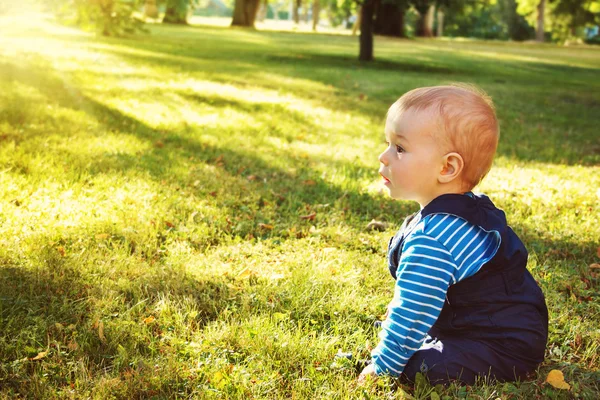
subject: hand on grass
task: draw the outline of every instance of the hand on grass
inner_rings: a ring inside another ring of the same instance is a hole
[[[369,380],[373,380],[377,379],[377,375],[374,368],[373,364],[370,364],[365,367],[361,373],[358,378],[358,382],[359,384],[363,384]]]

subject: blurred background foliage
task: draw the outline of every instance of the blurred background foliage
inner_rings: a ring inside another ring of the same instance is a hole
[[[543,41],[564,43],[580,42],[599,43],[600,0],[463,0],[459,1],[437,0],[369,0],[375,2],[374,33],[401,37],[424,36],[438,36],[520,41],[537,39],[536,30],[543,32]],[[358,30],[361,3],[357,0],[45,0],[31,0],[25,3],[41,3],[47,10],[55,13],[60,21],[89,30],[95,30],[106,36],[123,36],[144,30],[143,24],[149,22],[187,24],[192,17],[207,17],[232,18],[237,3],[242,8],[252,4],[250,17],[239,25],[254,26],[254,21],[274,20],[279,21],[291,21],[296,24],[313,24],[314,31],[321,27]],[[16,4],[23,7],[23,1],[5,0],[0,7],[0,13],[5,12]],[[418,23],[429,25],[424,33],[418,29]],[[538,36],[537,40],[542,42],[542,36]]]

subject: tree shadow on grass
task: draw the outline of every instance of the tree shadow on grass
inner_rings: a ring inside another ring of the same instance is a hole
[[[507,82],[518,87],[515,92],[521,91],[528,96],[532,86],[543,86],[567,76],[577,77],[578,85],[585,84],[586,78],[596,71],[590,68],[539,63],[511,62],[503,61],[498,64],[484,63],[471,57],[456,55],[438,62],[380,59],[370,63],[361,63],[352,56],[336,54],[323,54],[316,51],[300,51],[293,48],[285,50],[266,46],[263,53],[259,51],[245,53],[241,59],[246,63],[242,65],[231,63],[231,59],[240,59],[239,51],[245,51],[232,45],[226,51],[216,54],[212,51],[190,54],[188,48],[183,45],[173,46],[144,43],[142,47],[149,52],[159,54],[159,57],[150,57],[114,49],[106,50],[130,62],[160,66],[169,65],[175,70],[198,71],[200,61],[204,63],[206,57],[213,63],[204,70],[211,81],[241,85],[250,84],[276,90],[286,88],[285,82],[271,82],[260,74],[265,73],[282,77],[306,79],[328,85],[337,85],[336,93],[323,92],[319,100],[319,91],[287,89],[296,96],[303,96],[322,102],[324,107],[361,114],[368,118],[378,115],[382,118],[385,110],[394,97],[384,99],[375,97],[363,102],[364,90],[344,86],[352,79],[349,75],[360,71],[402,76],[402,74],[425,75],[430,79],[447,77],[451,81],[463,76],[468,80],[491,80],[497,85]],[[589,150],[590,135],[579,134],[570,151],[556,152],[543,150],[565,141],[562,129],[548,129],[543,137],[533,133],[517,139],[518,132],[513,133],[522,151],[516,152],[508,148],[505,155],[528,161],[536,161],[571,165],[594,164],[598,149]],[[598,102],[594,99],[582,99],[582,107],[592,107]],[[125,41],[122,46],[135,48],[139,43]],[[575,106],[563,112],[580,113]],[[537,112],[542,105],[529,112]]]
[[[128,171],[148,172],[157,182],[166,181],[185,186],[198,179],[208,182],[206,192],[195,190],[199,198],[218,188],[235,190],[239,186],[268,201],[277,201],[278,196],[285,196],[283,207],[287,212],[284,216],[297,221],[297,211],[308,205],[334,203],[339,199],[345,199],[341,207],[346,207],[353,217],[365,221],[383,215],[400,215],[407,211],[407,204],[387,202],[355,189],[342,189],[329,183],[310,168],[311,156],[303,158],[270,144],[269,156],[277,154],[286,159],[289,168],[278,167],[258,155],[244,150],[208,144],[195,138],[197,128],[190,126],[175,130],[153,128],[137,119],[81,93],[77,88],[70,88],[49,73],[12,66],[11,78],[25,85],[34,85],[42,80],[48,84],[36,87],[50,99],[57,99],[60,106],[87,113],[109,132],[126,135],[132,135],[151,144],[152,149],[137,155],[119,153],[108,155],[99,152],[97,156],[79,155],[76,147],[56,152],[56,159],[68,160],[70,168],[80,169],[92,175],[117,173],[122,174]],[[223,98],[181,94],[193,101],[208,102],[217,107],[231,107],[249,115],[266,107],[275,114],[295,119],[298,124],[307,125],[312,123],[298,113],[290,112],[281,105],[245,103]],[[173,171],[187,171],[185,163],[191,158],[200,163],[214,165],[220,156],[224,161],[218,172],[225,180],[215,178],[215,174],[208,170],[194,174]],[[362,169],[350,163],[319,158],[318,161],[328,163],[332,169],[343,168]],[[244,206],[243,200],[227,208],[221,204],[224,213],[232,219],[238,218],[239,208]],[[218,128],[200,127],[201,131],[218,139],[221,134]],[[295,137],[277,131],[276,136],[291,141]],[[47,147],[38,149],[41,153],[50,154]],[[249,180],[252,175],[262,179]],[[355,174],[369,174],[362,170]],[[161,147],[153,146],[160,141]]]
[[[96,379],[115,369],[117,376],[131,361],[122,349],[133,350],[134,356],[152,358],[158,350],[147,338],[158,334],[147,331],[160,329],[159,325],[148,326],[143,321],[147,311],[166,298],[175,303],[188,303],[199,312],[188,324],[198,330],[217,318],[225,308],[241,304],[242,300],[222,276],[211,276],[200,279],[182,271],[166,270],[164,266],[149,267],[137,274],[137,278],[125,279],[126,285],[119,284],[127,277],[121,270],[112,279],[106,276],[100,281],[101,271],[87,269],[90,265],[81,265],[77,258],[62,254],[53,247],[43,247],[25,259],[17,261],[6,257],[0,258],[0,321],[2,328],[0,339],[0,387],[15,394],[40,396],[61,387],[68,388],[75,375]],[[120,310],[127,309],[126,313],[114,314],[114,308],[117,304]],[[47,243],[50,238],[38,238],[40,243]],[[40,360],[31,360],[39,354]],[[185,337],[189,332],[181,332]],[[79,382],[84,385],[90,382]]]

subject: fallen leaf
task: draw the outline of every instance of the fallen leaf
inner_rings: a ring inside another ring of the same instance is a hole
[[[147,317],[142,321],[146,324],[149,324],[153,322],[154,320],[155,322],[155,317],[151,315]]]
[[[102,343],[106,342],[106,339],[104,335],[104,326],[103,321],[99,321],[98,324],[98,335]]]
[[[305,184],[303,185],[312,186],[316,184],[317,183],[313,180],[305,180],[301,183]]]
[[[558,389],[566,389],[566,390],[570,389],[570,385],[569,384],[565,382],[563,373],[559,370],[551,370],[548,375],[546,379],[546,382]]]
[[[78,345],[75,341],[71,341],[67,344],[67,348],[72,351],[73,351],[77,350],[79,346]]]
[[[28,359],[32,361],[43,359],[41,358],[45,358],[48,353],[48,351],[43,351],[45,352],[39,352],[35,357],[31,358]]]
[[[259,223],[258,226],[260,228],[268,230],[272,230],[273,229],[273,225],[269,224]]]
[[[589,268],[592,269],[600,269],[600,264],[596,263],[594,263],[590,265]]]
[[[314,220],[316,216],[316,213],[314,212],[308,215],[300,216],[300,219],[309,220]]]
[[[248,268],[245,268],[244,270],[239,273],[237,277],[240,278],[250,277],[251,276],[256,275],[256,272]]]

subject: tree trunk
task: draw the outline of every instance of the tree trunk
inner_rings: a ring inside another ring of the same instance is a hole
[[[268,10],[268,0],[261,0],[260,3],[259,11],[257,13],[257,19],[261,22],[263,22],[266,18],[266,17]]]
[[[158,18],[158,9],[156,4],[156,0],[145,0],[144,7],[144,13],[146,17],[156,19]]]
[[[256,17],[259,6],[260,0],[235,0],[235,4],[233,13],[233,17],[231,25],[233,26],[254,27]]]
[[[356,20],[353,26],[352,32],[352,36],[355,36],[357,32],[361,25],[362,21],[362,7],[361,5],[358,9],[357,16]]]
[[[374,23],[374,34],[397,37],[406,37],[404,26],[404,9],[393,3],[379,3],[376,11],[376,15]]]
[[[302,18],[304,23],[308,24],[309,19],[308,14],[309,9],[308,6],[308,1],[306,0],[304,5],[302,9],[303,9],[303,11]]]
[[[434,36],[433,31],[433,26],[435,11],[435,7],[436,6],[432,5],[428,8],[425,19],[425,27],[424,36],[427,37],[432,37]]]
[[[177,24],[187,24],[187,20],[188,0],[168,0],[166,7],[165,15],[162,22],[164,23]]]
[[[293,19],[295,24],[299,24],[299,9],[301,6],[301,0],[291,0],[294,2],[293,9]]]
[[[313,21],[312,30],[315,31],[317,30],[317,26],[319,22],[320,4],[320,0],[313,0],[312,15],[312,19]]]
[[[374,57],[373,56],[373,20],[375,8],[375,0],[365,0],[361,9],[361,20],[360,29],[361,31],[359,39],[360,46],[359,55],[359,60],[364,61],[372,61]]]
[[[444,15],[442,9],[438,9],[437,14],[437,29],[436,36],[439,37],[443,37],[443,33]]]
[[[545,0],[540,0],[536,10],[538,11],[537,20],[536,41],[540,42],[544,42],[544,22],[545,4]]]
[[[429,5],[419,5],[415,7],[419,13],[419,17],[417,21],[416,32],[416,36],[423,37],[427,37],[427,13],[429,9]]]

